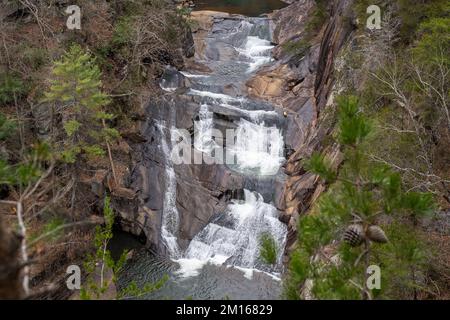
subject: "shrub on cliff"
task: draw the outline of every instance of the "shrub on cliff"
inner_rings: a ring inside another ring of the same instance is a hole
[[[271,234],[269,233],[263,233],[260,237],[259,241],[260,243],[260,255],[262,259],[266,264],[270,265],[274,265],[277,261],[277,251],[278,249],[275,240]]]
[[[55,148],[64,162],[71,164],[77,163],[83,155],[89,157],[100,157],[106,155],[102,145],[109,147],[109,141],[119,136],[117,130],[107,127],[106,120],[112,119],[113,115],[104,111],[105,107],[109,102],[107,95],[102,92],[100,79],[101,73],[93,58],[78,45],[73,45],[60,61],[55,61],[50,89],[45,95],[45,101],[53,104],[54,111],[62,116],[61,122],[56,124],[56,134],[52,137]]]
[[[26,91],[25,85],[21,78],[16,75],[9,73],[0,73],[0,105],[4,105],[18,101],[21,97]]]

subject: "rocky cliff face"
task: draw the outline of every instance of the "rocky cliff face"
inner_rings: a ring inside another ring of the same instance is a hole
[[[243,87],[231,85],[222,88],[222,93],[232,96],[247,94],[251,97],[267,101],[283,110],[285,117],[284,130],[287,160],[285,167],[286,178],[276,177],[263,182],[242,177],[222,165],[175,166],[176,182],[176,204],[180,215],[179,244],[184,249],[193,237],[205,226],[215,213],[225,208],[227,201],[237,196],[242,190],[250,185],[264,195],[265,185],[276,185],[276,195],[266,201],[273,201],[280,213],[280,219],[289,225],[287,249],[295,242],[297,219],[299,215],[306,212],[312,203],[324,189],[315,176],[305,173],[301,163],[312,151],[324,149],[323,141],[329,133],[329,126],[318,120],[320,114],[326,111],[332,98],[334,80],[333,75],[334,58],[352,30],[351,19],[348,9],[353,1],[335,1],[330,6],[330,16],[324,27],[313,38],[308,48],[301,57],[290,54],[283,49],[288,42],[300,40],[306,36],[309,18],[315,9],[314,0],[299,0],[271,15],[274,49],[275,63],[263,68],[255,75],[249,78]],[[170,68],[165,73],[167,87],[177,88],[177,100],[169,93],[164,95],[157,101],[150,101],[146,111],[146,120],[142,122],[141,135],[146,139],[135,153],[136,165],[132,172],[132,185],[138,193],[138,203],[134,202],[134,209],[130,204],[118,205],[124,229],[135,234],[145,235],[149,246],[162,254],[166,250],[161,240],[162,213],[166,194],[167,178],[166,159],[159,142],[163,137],[164,132],[158,129],[155,119],[164,119],[166,125],[170,125],[193,132],[193,123],[197,119],[201,102],[201,98],[187,94],[191,81],[175,70]],[[219,43],[204,41],[210,31],[227,33],[232,26],[231,21],[240,18],[226,14],[207,12],[194,12],[193,17],[196,22],[193,33],[196,60],[213,60],[233,53]],[[234,120],[241,118],[242,114],[221,108],[214,109],[216,125],[224,128],[231,125]],[[209,74],[211,68],[192,59],[186,61],[186,67],[201,74]],[[326,147],[335,164],[339,164],[340,155],[337,146]]]
[[[208,223],[215,214],[223,212],[230,199],[238,199],[243,197],[244,189],[255,191],[262,195],[267,202],[273,202],[279,210],[284,210],[282,193],[284,182],[284,174],[262,178],[256,176],[240,174],[225,164],[208,165],[205,161],[198,165],[173,165],[174,182],[169,181],[171,174],[167,152],[162,143],[172,135],[172,129],[185,130],[192,135],[194,131],[194,123],[199,120],[200,109],[202,105],[207,104],[213,116],[214,127],[221,131],[225,137],[225,129],[235,129],[240,120],[253,121],[253,116],[260,111],[264,116],[264,124],[288,128],[281,114],[274,111],[270,103],[246,101],[242,102],[241,96],[246,95],[246,87],[239,83],[246,83],[240,77],[248,77],[245,70],[233,70],[237,64],[229,63],[229,60],[236,59],[239,55],[233,47],[245,43],[248,34],[234,31],[243,29],[252,32],[264,34],[268,33],[269,25],[262,20],[248,22],[245,17],[222,13],[202,11],[193,13],[191,18],[197,22],[193,32],[195,57],[186,60],[186,69],[191,73],[198,73],[197,77],[212,76],[214,81],[193,84],[191,79],[172,67],[167,68],[162,78],[161,84],[163,88],[160,98],[149,102],[145,112],[146,121],[142,122],[141,135],[145,140],[136,150],[135,157],[136,165],[131,174],[132,185],[138,195],[138,203],[134,202],[134,207],[122,201],[116,207],[120,213],[123,227],[126,231],[145,236],[148,240],[148,245],[160,253],[165,253],[167,249],[162,242],[161,231],[164,210],[169,206],[175,205],[179,216],[178,243],[181,249],[185,249],[189,243]],[[192,147],[192,154],[201,155],[199,151]],[[174,189],[169,193],[170,183],[175,183]],[[224,35],[211,38],[210,33]],[[167,198],[176,194],[175,200]],[[192,94],[192,89],[196,90],[198,94]],[[230,103],[227,108],[222,105]],[[243,103],[245,108],[241,109]]]
[[[247,82],[248,90],[250,94],[267,99],[282,106],[287,114],[288,122],[286,137],[286,142],[293,152],[288,159],[285,170],[288,177],[284,191],[284,206],[285,210],[283,220],[288,222],[289,230],[287,250],[293,245],[296,239],[296,228],[299,215],[304,214],[325,188],[314,175],[305,172],[302,166],[302,160],[309,157],[313,151],[325,151],[336,166],[340,163],[340,155],[338,146],[334,145],[325,146],[324,141],[329,134],[332,126],[324,121],[325,117],[318,117],[329,111],[332,106],[334,83],[334,61],[339,51],[346,41],[353,30],[350,7],[354,1],[333,1],[329,5],[329,17],[321,30],[310,42],[309,47],[300,58],[291,55],[283,49],[289,42],[298,41],[305,37],[309,20],[314,8],[314,1],[300,0],[272,15],[275,25],[274,37],[278,45],[275,50],[276,56],[279,60],[276,64],[259,72],[255,77]]]

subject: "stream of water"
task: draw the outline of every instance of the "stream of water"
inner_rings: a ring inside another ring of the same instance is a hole
[[[202,299],[276,299],[280,297],[281,288],[282,258],[286,240],[287,228],[278,218],[279,213],[273,204],[255,190],[245,189],[243,198],[231,200],[223,211],[215,214],[213,218],[190,242],[186,249],[180,249],[177,239],[180,218],[176,204],[177,178],[170,156],[172,130],[163,122],[156,122],[161,134],[160,148],[165,156],[165,196],[163,204],[161,235],[169,257],[156,256],[148,252],[142,252],[126,265],[119,282],[124,286],[133,279],[141,284],[156,280],[166,273],[171,278],[162,289],[144,296],[149,299],[183,299],[187,298]],[[211,133],[215,125],[215,110],[228,109],[243,115],[233,123],[236,129],[236,143],[227,151],[236,156],[236,163],[227,166],[232,170],[254,181],[262,181],[278,174],[284,159],[284,140],[282,130],[277,124],[280,116],[272,106],[260,101],[255,101],[245,96],[240,88],[259,68],[271,62],[271,33],[268,19],[262,18],[248,18],[240,20],[230,20],[225,22],[232,31],[221,34],[220,29],[214,30],[208,40],[214,42],[214,47],[221,50],[201,63],[208,64],[212,72],[208,74],[199,74],[186,69],[183,73],[191,82],[188,94],[198,97],[200,106],[195,127],[194,148],[205,153],[211,152],[216,145]],[[260,239],[263,234],[270,234],[276,243],[277,251],[276,263],[269,265],[260,258]],[[236,94],[231,95],[224,93],[223,88],[231,83],[236,86]],[[274,190],[269,181],[266,194],[272,198]],[[176,88],[162,84],[163,89],[173,93]],[[219,1],[210,1],[211,5]]]

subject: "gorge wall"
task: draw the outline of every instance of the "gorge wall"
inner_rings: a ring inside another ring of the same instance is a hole
[[[331,130],[318,121],[319,115],[331,106],[334,79],[333,74],[334,58],[352,30],[349,8],[351,1],[335,1],[331,6],[330,17],[323,27],[311,38],[309,47],[300,55],[290,53],[283,49],[291,42],[298,41],[307,36],[309,18],[316,8],[313,0],[300,0],[270,15],[270,24],[275,62],[261,69],[245,81],[245,86],[228,85],[221,89],[222,94],[233,97],[238,97],[244,94],[276,106],[284,115],[281,125],[285,136],[285,155],[287,159],[284,168],[285,174],[262,180],[243,177],[224,166],[207,164],[174,167],[176,196],[174,200],[179,216],[179,245],[184,250],[193,238],[206,226],[215,213],[222,211],[230,200],[242,198],[244,189],[249,188],[262,194],[267,202],[272,202],[278,210],[280,220],[288,225],[287,253],[295,241],[298,216],[306,212],[311,204],[325,188],[313,175],[305,173],[300,162],[313,151],[322,149],[322,142]],[[178,98],[174,99],[171,93],[162,94],[161,98],[148,103],[141,128],[141,135],[146,140],[133,151],[134,166],[131,175],[130,186],[137,192],[138,198],[133,200],[116,199],[115,206],[121,217],[123,230],[146,237],[148,246],[157,252],[167,255],[167,247],[162,243],[161,232],[164,203],[167,199],[168,173],[165,165],[167,161],[159,143],[166,137],[155,119],[163,119],[163,126],[173,126],[193,132],[203,98],[189,93],[192,85],[190,79],[173,68],[168,68],[163,76],[164,86],[176,91]],[[226,34],[231,32],[232,24],[240,16],[210,12],[193,12],[191,17],[195,22],[192,32],[194,41],[186,43],[195,48],[195,56],[185,61],[186,68],[205,75],[212,71],[206,64],[195,63],[195,59],[212,60],[231,54],[223,44],[205,39],[211,31]],[[232,126],[233,121],[246,116],[230,109],[217,108],[214,111],[216,126],[224,128]],[[328,146],[328,151],[338,166],[339,160],[338,146]],[[269,186],[275,186],[275,195],[268,194]]]
[[[354,1],[333,1],[329,6],[329,16],[323,26],[313,36],[309,30],[310,17],[314,14],[315,6],[315,1],[300,0],[295,2],[288,7],[271,15],[277,25],[274,32],[278,45],[275,51],[278,61],[275,65],[260,72],[258,76],[251,80],[247,84],[250,93],[276,102],[281,105],[287,114],[288,122],[287,143],[292,149],[292,153],[286,162],[285,171],[288,176],[284,189],[283,214],[282,220],[288,222],[289,232],[287,246],[287,254],[297,238],[296,228],[299,215],[306,213],[312,204],[325,189],[324,185],[320,183],[315,175],[306,172],[302,165],[302,161],[310,156],[312,152],[317,151],[325,152],[334,165],[338,166],[341,160],[338,145],[327,145],[323,143],[331,133],[332,125],[324,120],[323,114],[327,113],[329,108],[333,108],[333,95],[335,90],[334,63],[340,50],[349,38],[353,30],[351,5]],[[284,49],[290,42],[297,42],[306,37],[310,38],[308,45],[301,54],[293,54]]]

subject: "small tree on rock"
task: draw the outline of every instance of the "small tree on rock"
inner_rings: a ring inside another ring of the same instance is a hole
[[[415,224],[420,217],[431,212],[433,208],[433,198],[429,193],[403,192],[402,187],[401,176],[386,166],[373,164],[364,151],[373,127],[370,121],[360,111],[356,97],[342,97],[338,102],[339,111],[338,140],[341,145],[344,156],[344,163],[339,171],[335,170],[324,154],[314,154],[304,163],[307,170],[320,176],[330,185],[328,191],[322,195],[313,211],[300,219],[298,228],[299,244],[291,258],[289,280],[286,286],[288,298],[303,298],[308,295],[318,299],[366,299],[392,296],[393,290],[412,291],[418,286],[417,277],[426,258],[426,252],[415,230]],[[368,268],[371,264],[380,267],[382,276],[380,289],[368,286]]]
[[[104,146],[107,148],[114,176],[116,178],[110,147],[111,141],[119,137],[119,132],[115,129],[108,127],[105,121],[113,119],[113,114],[105,112],[105,107],[110,102],[107,95],[102,91],[101,72],[92,56],[77,45],[73,45],[62,58],[54,63],[50,88],[45,94],[45,100],[54,104],[54,116],[55,121],[53,139],[54,147],[58,151],[61,160],[77,167],[78,163],[85,157],[101,157],[106,154]]]

